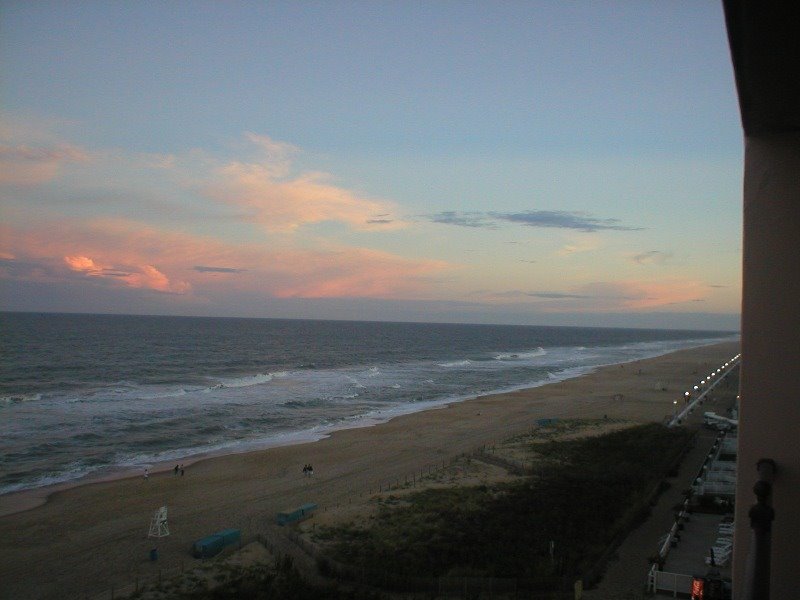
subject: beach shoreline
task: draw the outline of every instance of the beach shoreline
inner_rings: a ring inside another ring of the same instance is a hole
[[[580,377],[504,394],[480,396],[435,410],[410,413],[370,427],[339,430],[316,442],[204,458],[186,465],[186,477],[172,475],[168,466],[145,481],[141,475],[51,491],[40,505],[0,517],[0,596],[20,598],[54,598],[95,594],[121,583],[152,576],[163,568],[181,568],[192,561],[188,551],[192,541],[226,527],[241,528],[244,538],[269,534],[276,512],[308,502],[318,503],[322,512],[365,501],[382,486],[438,466],[456,456],[531,429],[539,418],[606,418],[642,422],[662,422],[671,416],[677,399],[708,372],[739,352],[738,341],[686,349],[648,359],[602,367]],[[169,506],[171,536],[158,540],[159,562],[151,563],[146,556],[156,542],[147,537],[148,522],[158,506]],[[300,471],[307,462],[315,466],[314,478],[304,477]]]
[[[0,495],[0,518],[17,513],[34,509],[47,503],[52,495],[76,488],[129,479],[141,478],[146,467],[152,476],[174,470],[175,463],[190,466],[200,462],[223,457],[262,452],[274,448],[313,444],[328,438],[340,431],[371,428],[408,415],[444,409],[451,406],[484,398],[522,392],[590,375],[600,369],[658,358],[675,352],[671,351],[655,356],[587,367],[584,372],[556,381],[542,381],[478,395],[473,395],[423,403],[420,407],[411,405],[385,417],[366,415],[351,424],[342,424],[328,428],[324,428],[313,434],[305,431],[292,432],[288,439],[271,438],[263,441],[255,440],[240,447],[188,453],[179,457],[139,466],[117,466],[107,468],[104,473],[90,473],[79,478],[36,487],[28,488]],[[693,347],[701,348],[718,344]],[[739,342],[720,342],[724,344]]]

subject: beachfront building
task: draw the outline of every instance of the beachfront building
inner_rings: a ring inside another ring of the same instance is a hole
[[[796,569],[800,557],[800,453],[797,440],[800,433],[800,288],[800,76],[800,39],[793,3],[752,0],[723,0],[743,127],[745,149],[744,172],[744,216],[741,389],[733,578],[735,600],[755,598],[800,598],[800,583]],[[748,513],[758,501],[753,489],[759,479],[758,463],[763,477],[770,478],[770,463],[761,459],[775,461],[774,481],[759,484],[764,506],[759,512],[765,516],[758,543]],[[762,535],[769,522],[769,504],[775,510],[770,535]]]
[[[707,600],[727,599],[731,597],[731,563],[735,527],[731,511],[735,492],[738,438],[734,427],[730,430],[719,432],[704,461],[692,480],[690,490],[680,508],[675,510],[675,520],[671,530],[660,539],[658,553],[653,557],[647,580],[647,591],[658,597],[684,597],[694,593],[692,597]],[[701,446],[708,438],[702,435],[698,440]]]

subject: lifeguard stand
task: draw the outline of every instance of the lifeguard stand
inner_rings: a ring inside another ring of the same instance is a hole
[[[159,538],[169,536],[169,531],[167,521],[167,506],[163,506],[156,510],[151,520],[148,537],[152,537]]]

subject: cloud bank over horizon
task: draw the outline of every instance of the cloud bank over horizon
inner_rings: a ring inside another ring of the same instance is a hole
[[[348,244],[341,230],[372,238],[422,235],[429,226],[452,225],[492,234],[513,226],[588,235],[552,248],[549,260],[600,251],[609,242],[593,236],[604,234],[625,235],[643,230],[610,217],[599,217],[584,211],[527,210],[514,212],[486,211],[440,211],[422,219],[404,217],[398,203],[367,198],[327,181],[333,177],[317,172],[294,172],[293,162],[302,150],[264,135],[245,133],[243,158],[220,158],[197,148],[181,155],[152,154],[135,155],[97,150],[62,154],[57,148],[74,148],[69,144],[6,152],[12,159],[5,169],[12,170],[20,155],[47,167],[27,169],[22,179],[6,187],[8,223],[3,226],[0,273],[8,281],[34,281],[54,286],[69,281],[112,289],[129,288],[186,298],[187,311],[194,303],[210,306],[210,291],[219,285],[268,298],[332,298],[339,297],[418,300],[446,299],[443,282],[462,279],[465,268],[464,258],[404,257],[401,253]],[[672,277],[670,284],[644,280],[575,284],[574,291],[498,291],[482,295],[482,302],[500,305],[512,298],[529,301],[531,309],[538,312],[644,310],[704,301],[709,292],[722,288]],[[139,189],[139,200],[167,219],[126,216],[115,205],[121,186],[145,172],[149,181],[175,191],[174,197]],[[34,219],[29,198],[57,180],[69,189],[72,177],[85,182],[72,195],[85,194],[88,200],[67,205],[39,200]],[[673,256],[673,252],[651,250],[630,255],[631,262],[640,266],[664,266]],[[83,169],[99,176],[93,190],[81,177]],[[211,230],[198,214],[218,214]],[[335,224],[339,228],[333,237],[325,231]],[[538,260],[516,258],[516,262],[537,264]],[[51,162],[61,156],[65,160],[54,169]],[[107,203],[90,201],[91,197],[111,199]],[[83,213],[84,205],[91,206],[92,217]]]

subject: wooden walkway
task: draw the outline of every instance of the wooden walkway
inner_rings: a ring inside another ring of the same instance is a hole
[[[648,520],[628,535],[617,551],[617,558],[610,561],[606,572],[601,581],[595,589],[585,591],[583,597],[590,600],[634,600],[653,597],[646,593],[646,580],[649,567],[648,558],[658,551],[658,542],[670,529],[674,522],[674,506],[684,501],[683,491],[688,488],[691,482],[701,467],[716,438],[716,432],[700,428],[696,424],[690,427],[698,427],[698,435],[696,445],[687,454],[682,462],[677,476],[668,480],[673,485],[661,495]]]

